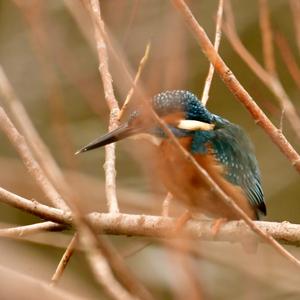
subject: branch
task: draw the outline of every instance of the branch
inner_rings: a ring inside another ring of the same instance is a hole
[[[252,71],[264,84],[273,94],[279,103],[282,109],[284,109],[288,120],[297,137],[300,139],[300,119],[294,106],[291,100],[284,89],[280,81],[277,76],[274,76],[266,71],[257,61],[253,56],[246,48],[242,43],[237,34],[234,20],[229,0],[227,1],[225,7],[226,16],[228,20],[224,25],[224,31],[231,45],[236,52]],[[259,120],[259,122],[266,122],[265,120]],[[257,120],[253,113],[252,114],[255,120]],[[263,118],[267,118],[265,114]],[[262,110],[260,114],[263,114]],[[265,124],[259,124],[262,126]],[[268,135],[271,135],[270,131]],[[279,139],[282,137],[276,137]]]
[[[263,51],[265,67],[269,74],[273,76],[276,76],[276,70],[274,54],[273,43],[273,37],[270,19],[270,14],[268,4],[268,0],[259,0],[260,23],[262,37]]]
[[[90,14],[93,22],[94,28],[94,33],[97,45],[99,63],[99,71],[102,79],[104,90],[105,98],[107,103],[110,110],[109,131],[110,131],[118,127],[118,117],[120,110],[114,94],[112,82],[112,78],[109,70],[107,49],[105,41],[102,33],[105,32],[104,24],[101,18],[100,6],[98,0],[87,0],[88,6],[90,9]],[[106,193],[107,203],[109,212],[119,213],[119,209],[116,192],[116,181],[115,158],[115,144],[111,144],[106,146],[105,145],[105,149],[106,157],[104,167],[105,171]]]
[[[300,69],[294,56],[290,48],[287,40],[282,33],[278,32],[276,32],[275,37],[275,41],[278,48],[280,52],[280,54],[292,78],[296,84],[299,90],[300,88]]]
[[[101,246],[94,246],[98,244],[100,237],[95,237],[94,229],[90,227],[89,222],[96,228],[98,232],[102,232],[102,228],[95,224],[98,218],[97,214],[86,219],[79,215],[76,210],[72,217],[71,212],[51,207],[41,204],[36,201],[31,201],[10,192],[0,187],[0,201],[9,205],[27,212],[46,220],[71,226],[76,224],[79,234],[84,236],[82,245],[91,263],[93,261],[98,257],[102,262],[101,254],[102,256]],[[128,285],[133,286],[135,291],[136,291],[144,296],[140,299],[152,299],[144,289],[140,284],[135,281],[129,271],[123,276],[125,267],[122,268],[122,276],[128,278]],[[101,262],[98,264],[91,264],[91,267],[95,273],[101,274],[103,270],[98,270],[97,268]],[[100,251],[97,255],[97,249]],[[116,216],[118,214],[111,214]],[[109,251],[106,251],[106,256],[107,254]],[[114,272],[118,273],[115,269]],[[93,246],[95,248],[89,248]],[[119,266],[121,263],[119,260]]]
[[[95,212],[88,215],[88,220],[92,223],[95,228],[103,233],[115,235],[138,236],[150,237],[169,238],[174,230],[174,226],[176,219],[166,217],[128,214],[98,213]],[[209,221],[203,221],[189,220],[183,230],[184,234],[191,238],[209,241],[218,241],[239,242],[241,237],[253,234],[247,225],[242,221],[234,221],[228,222],[221,226],[216,237],[211,230],[213,222]],[[69,226],[72,226],[73,219],[71,213],[32,201],[0,188],[0,202],[4,203],[29,213],[46,220]],[[255,224],[274,238],[288,245],[300,246],[300,225],[287,222],[272,222],[254,221]]]
[[[78,238],[78,237],[77,233],[75,233],[72,238],[70,243],[68,245],[52,277],[51,280],[52,285],[55,285],[60,279],[69,261],[75,250]]]
[[[20,226],[9,228],[4,228],[0,229],[0,237],[3,237],[18,238],[38,233],[46,231],[60,231],[65,229],[66,227],[67,226],[49,221],[48,221],[45,222],[28,225]]]
[[[223,0],[219,0],[219,4],[217,13],[216,28],[214,44],[215,49],[217,53],[218,51],[221,39],[222,32],[221,30],[222,26],[223,8],[224,2]],[[208,74],[206,79],[204,88],[202,96],[202,102],[204,106],[206,105],[209,97],[209,92],[214,72],[214,67],[212,63],[210,63]]]
[[[127,95],[123,105],[120,111],[118,116],[118,120],[120,120],[122,118],[123,114],[127,107],[132,97],[135,90],[137,84],[141,75],[143,69],[148,59],[150,51],[150,46],[151,46],[150,42],[149,42],[146,47],[144,55],[140,61],[139,65],[138,70],[134,79],[133,84]]]
[[[173,196],[169,191],[163,201],[162,206],[162,215],[163,217],[167,217],[169,216],[170,208],[170,204],[173,198]]]
[[[96,279],[103,285],[105,289],[108,293],[113,299],[126,300],[132,300],[137,299],[128,293],[122,286],[115,278],[105,257],[105,256],[98,251],[91,251],[94,249],[98,249],[88,244],[90,250],[89,253],[88,258],[90,262],[91,268],[94,274]],[[83,236],[85,235],[80,235]]]
[[[62,173],[56,162],[45,144],[39,135],[25,109],[23,105],[16,95],[2,67],[0,65],[0,92],[2,95],[1,100],[11,115],[18,129],[25,138],[27,143],[37,160],[40,166],[56,189],[65,196],[71,197],[71,193],[67,187],[66,182]],[[60,203],[60,208],[68,209],[64,202]]]
[[[181,0],[173,0],[174,3],[183,15],[186,22],[195,36],[204,54],[213,64],[220,77],[224,82],[228,88],[233,94],[248,110],[258,125],[261,126],[292,164],[299,173],[300,171],[300,156],[287,140],[280,130],[276,128],[264,113],[258,106],[237,79],[216,51],[211,43],[204,30],[197,22],[186,5]]]
[[[173,0],[174,5],[182,15],[189,26],[196,36],[199,43],[204,53],[214,65],[217,71],[230,90],[242,101],[252,103],[253,108],[256,105],[247,92],[240,84],[229,69],[215,50],[204,30],[198,23],[189,9],[183,0]],[[256,225],[248,216],[222,189],[197,162],[182,146],[172,134],[172,132],[169,132],[173,141],[185,156],[190,160],[201,175],[203,180],[224,203],[233,209],[241,219],[245,221],[250,228],[271,245],[282,255],[298,267],[300,267],[300,261],[298,260],[286,250],[272,237],[258,227]],[[273,125],[265,115],[266,120],[273,126]],[[164,130],[168,131],[167,126]],[[260,114],[263,114],[262,110]]]
[[[0,187],[0,202],[4,203],[13,207],[34,215],[39,217],[44,220],[50,221],[61,224],[72,225],[72,216],[70,212],[48,206],[40,203],[35,200],[29,200],[6,190]]]
[[[132,296],[115,278],[113,273],[107,260],[101,250],[99,249],[95,239],[90,237],[88,231],[88,227],[87,230],[82,231],[79,237],[83,245],[87,245],[86,246],[87,257],[90,263],[91,268],[94,274],[96,279],[104,288],[107,292],[113,299],[122,300],[137,300],[137,298]]]
[[[295,34],[296,38],[297,46],[298,46],[298,50],[300,53],[300,27],[299,23],[300,15],[300,4],[298,0],[290,0],[290,7],[293,18]]]
[[[7,137],[18,153],[22,159],[27,169],[30,174],[35,180],[45,195],[52,204],[58,207],[66,207],[64,201],[60,195],[50,181],[44,172],[34,158],[24,138],[20,134],[10,120],[0,105],[0,128],[4,133]]]
[[[97,229],[101,228],[102,231],[107,234],[134,236],[169,238],[174,230],[174,226],[176,219],[166,217],[123,214],[116,215],[108,213],[93,213],[88,216]],[[182,230],[185,235],[191,238],[209,241],[217,241],[240,242],[241,237],[254,236],[250,228],[242,221],[231,221],[223,224],[216,236],[211,229],[214,222],[208,221],[203,221],[189,220],[186,225]],[[286,244],[291,245],[300,246],[300,225],[287,222],[275,222],[255,221],[254,223],[262,230],[266,232],[274,238]]]

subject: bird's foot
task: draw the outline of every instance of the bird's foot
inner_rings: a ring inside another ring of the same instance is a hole
[[[221,226],[227,222],[228,220],[225,218],[219,218],[215,220],[214,219],[212,226],[212,233],[214,237],[217,235],[220,230]]]
[[[179,216],[175,222],[174,235],[177,235],[188,221],[192,218],[192,215],[190,211],[188,210],[187,209],[184,213]]]

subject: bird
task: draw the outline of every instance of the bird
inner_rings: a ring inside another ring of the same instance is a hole
[[[193,93],[183,90],[163,91],[151,98],[151,106],[155,113],[162,119],[178,141],[195,159],[198,164],[204,169],[214,181],[251,219],[256,220],[267,213],[260,172],[253,145],[246,133],[241,127],[216,114],[210,112]],[[101,136],[79,150],[76,154],[95,149],[132,136],[146,138],[154,144],[155,150],[155,157],[158,175],[165,187],[179,201],[185,204],[190,211],[200,213],[216,219],[237,220],[241,217],[213,193],[212,188],[204,181],[197,168],[181,154],[176,146],[156,120],[146,117],[145,109],[139,107],[130,114],[129,118],[116,129]]]

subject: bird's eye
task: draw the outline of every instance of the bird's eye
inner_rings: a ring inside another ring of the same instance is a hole
[[[177,128],[193,131],[199,130],[206,131],[213,130],[215,125],[216,124],[212,124],[199,121],[195,120],[180,120],[177,125]]]

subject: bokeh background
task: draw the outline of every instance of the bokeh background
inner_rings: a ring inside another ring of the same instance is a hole
[[[100,150],[79,156],[73,156],[76,150],[107,130],[108,113],[98,69],[98,62],[91,22],[79,0],[14,0],[0,0],[0,62],[17,95],[25,107],[34,124],[88,210],[106,211],[104,188],[104,151]],[[154,0],[146,1],[100,0],[103,19],[106,23],[109,36],[123,59],[127,61],[134,74],[137,69],[147,43],[151,42],[150,55],[142,74],[141,82],[148,94],[153,95],[166,89],[187,89],[201,96],[209,65],[192,35],[169,1]],[[247,256],[239,246],[219,243],[202,243],[197,245],[203,253],[203,258],[192,260],[206,297],[212,299],[300,299],[299,272],[265,246],[261,246],[257,255]],[[267,220],[300,223],[300,188],[298,174],[264,132],[256,125],[247,111],[234,97],[216,74],[213,80],[208,107],[212,111],[244,127],[253,140],[262,175],[268,210]],[[161,186],[153,188],[154,182],[147,174],[148,164],[143,165],[142,147],[148,147],[137,142],[123,141],[117,147],[118,194],[122,211],[130,213],[159,214],[161,202],[166,193]],[[50,278],[71,236],[67,233],[47,233],[32,237],[27,241],[0,239],[0,264],[46,280]],[[167,258],[169,252],[155,244],[127,259],[128,264],[154,293],[158,299],[173,299],[182,275]],[[219,52],[239,80],[274,123],[279,126],[282,112],[275,98],[237,55],[223,34]],[[0,132],[0,186],[28,198],[45,201],[41,192],[27,173],[22,163],[4,135]],[[259,9],[257,1],[236,1],[232,3],[239,35],[248,50],[263,64],[261,34],[259,22]],[[59,285],[89,299],[106,299],[95,283],[83,257],[78,251],[71,261]],[[282,34],[287,40],[296,61],[300,64],[289,0],[274,0],[269,1],[273,30]],[[215,18],[218,1],[191,1],[187,1],[196,17],[212,40],[214,36]],[[274,44],[278,75],[288,94],[299,112],[299,89],[292,79],[275,44]],[[111,54],[110,63],[116,96],[120,103],[124,101],[130,85],[119,62]],[[0,203],[0,220],[3,224],[27,224],[38,220]],[[110,237],[120,251],[126,253],[144,241],[138,238]],[[283,131],[295,148],[299,150],[299,142],[283,115]],[[298,253],[298,249],[290,248],[292,252]],[[132,107],[140,100],[135,98]]]

